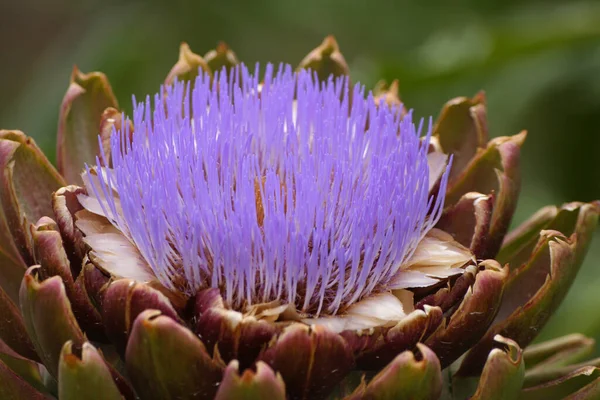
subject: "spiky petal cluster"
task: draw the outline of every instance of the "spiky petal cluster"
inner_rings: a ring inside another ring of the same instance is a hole
[[[180,82],[163,90],[154,97],[154,109],[149,98],[134,109],[135,134],[126,130],[113,134],[111,144],[112,169],[103,168],[104,160],[97,160],[101,178],[93,185],[96,198],[107,198],[101,204],[110,222],[134,244],[159,280],[169,288],[193,294],[201,287],[219,287],[229,305],[239,307],[276,300],[290,303],[310,315],[332,314],[374,292],[393,289],[393,280],[418,244],[439,218],[444,196],[429,197],[428,136],[420,138],[422,125],[414,126],[410,113],[402,118],[398,109],[376,104],[370,92],[365,99],[364,87],[356,85],[351,92],[346,78],[321,83],[309,72],[294,73],[288,65],[275,70],[267,65],[263,84],[243,66],[230,74],[199,75],[192,89]],[[444,194],[447,174],[441,180],[439,192]]]

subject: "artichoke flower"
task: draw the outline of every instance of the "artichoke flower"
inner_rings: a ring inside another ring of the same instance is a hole
[[[333,37],[328,37],[294,69],[288,65],[248,69],[224,43],[201,58],[183,43],[179,57],[156,96],[135,104],[131,120],[121,113],[106,77],[100,73],[84,74],[75,69],[60,111],[56,170],[30,137],[16,130],[0,132],[0,399],[15,399],[439,399],[597,398],[600,392],[600,360],[586,360],[594,348],[593,340],[577,334],[529,346],[566,294],[582,262],[600,214],[600,202],[547,206],[507,235],[520,189],[519,157],[526,134],[488,139],[485,94],[449,100],[436,122],[415,120],[399,99],[397,82],[368,90],[349,81],[349,69]]]

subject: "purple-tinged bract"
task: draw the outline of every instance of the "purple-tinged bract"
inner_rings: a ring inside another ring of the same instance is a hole
[[[135,108],[133,120],[136,132],[114,132],[110,143],[112,169],[104,169],[106,176],[94,186],[96,198],[115,190],[119,197],[107,196],[104,214],[132,241],[163,285],[192,295],[200,288],[219,287],[227,304],[235,308],[277,300],[295,305],[297,309],[311,316],[335,314],[372,293],[393,289],[389,284],[414,251],[421,238],[434,226],[442,210],[447,174],[442,177],[437,198],[429,195],[428,136],[420,138],[422,124],[416,127],[410,114],[402,116],[397,108],[376,104],[370,92],[365,98],[364,87],[355,85],[351,95],[347,79],[342,78],[322,83],[311,72],[293,72],[289,66],[282,66],[276,71],[268,65],[263,84],[243,66],[212,78],[201,72],[192,88],[178,81],[155,96],[153,109],[150,99]]]

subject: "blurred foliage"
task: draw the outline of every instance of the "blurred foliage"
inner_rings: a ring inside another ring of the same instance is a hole
[[[67,0],[5,0],[0,3],[0,125],[5,128],[19,128],[35,138],[53,160],[58,109],[74,63],[83,71],[101,70],[107,74],[123,109],[131,110],[131,93],[140,98],[155,91],[177,59],[179,42],[187,41],[195,52],[203,54],[224,39],[247,64],[270,61],[296,63],[327,34],[335,34],[355,79],[371,87],[380,79],[400,79],[402,100],[420,116],[435,116],[446,99],[461,95],[471,96],[482,88],[487,93],[491,135],[510,135],[527,128],[529,135],[523,154],[524,185],[515,223],[544,205],[572,200],[588,201],[600,197],[600,127],[600,1],[491,0],[431,0],[420,2],[385,0],[318,0],[286,1],[268,0],[211,2],[184,0],[165,1]],[[600,314],[595,310],[600,298],[600,234],[596,239],[579,277],[563,305],[543,332],[541,338],[577,331],[600,338]]]

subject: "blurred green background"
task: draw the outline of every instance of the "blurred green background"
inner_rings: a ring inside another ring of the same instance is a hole
[[[574,200],[589,201],[600,197],[600,1],[496,0],[435,0],[416,2],[387,0],[339,1],[308,0],[298,1],[267,0],[210,2],[185,0],[131,2],[103,0],[4,0],[0,1],[0,126],[20,129],[33,136],[53,160],[58,109],[74,63],[85,72],[99,70],[106,73],[124,110],[131,110],[131,94],[141,97],[156,90],[177,58],[180,41],[187,41],[195,52],[203,54],[224,39],[245,63],[280,61],[296,64],[329,33],[335,35],[351,68],[353,79],[372,87],[379,79],[400,79],[402,100],[420,116],[436,115],[446,100],[461,95],[471,96],[481,89],[487,92],[491,135],[512,135],[526,128],[529,132],[523,155],[524,185],[515,222],[519,222],[543,205]],[[560,310],[541,334],[542,338],[577,331],[600,338],[600,234],[597,235],[581,273]]]

